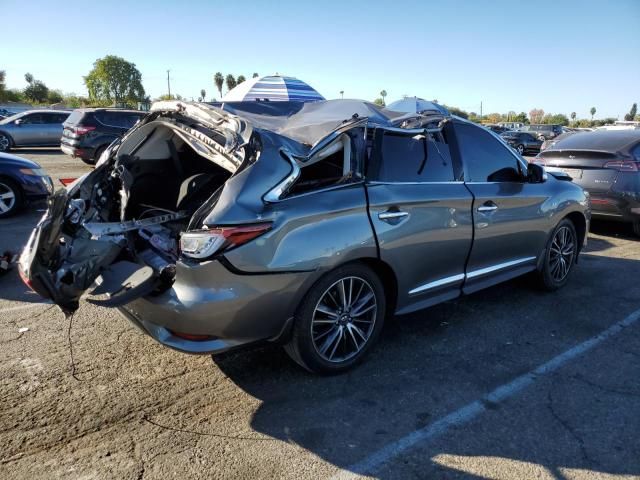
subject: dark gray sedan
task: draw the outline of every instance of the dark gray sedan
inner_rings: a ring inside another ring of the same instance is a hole
[[[640,130],[599,130],[591,132],[581,132],[562,139],[539,155],[536,161],[546,165],[551,169],[563,171],[571,177],[575,183],[590,193],[594,217],[631,223],[636,235],[640,236]]]
[[[527,132],[509,131],[500,134],[501,137],[511,146],[518,151],[519,155],[524,155],[528,153],[539,153],[542,145],[543,141],[536,137],[532,134]]]
[[[30,110],[8,117],[0,121],[0,152],[6,152],[15,147],[28,147],[59,146],[63,128],[62,124],[72,112],[67,111],[45,110]]]
[[[547,175],[542,166],[527,163],[495,134],[464,120],[439,113],[415,114],[392,113],[360,101],[337,100],[304,104],[293,102],[250,102],[225,105],[225,110],[199,103],[159,102],[145,119],[105,153],[94,171],[52,196],[48,212],[33,233],[20,259],[22,277],[35,291],[71,312],[78,308],[81,295],[95,304],[119,308],[124,316],[162,344],[188,353],[214,353],[262,341],[282,342],[293,359],[312,372],[340,372],[354,365],[372,348],[387,316],[415,311],[532,272],[546,290],[555,290],[567,283],[587,234],[590,216],[588,196],[564,174]]]

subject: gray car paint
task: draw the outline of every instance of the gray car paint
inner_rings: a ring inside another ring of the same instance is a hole
[[[62,122],[56,123],[41,123],[37,124],[23,123],[28,121],[29,117],[33,115],[52,115],[69,114],[69,112],[48,110],[31,110],[10,117],[0,122],[0,133],[5,133],[11,138],[13,146],[19,147],[24,146],[50,146],[59,144],[63,129]],[[16,123],[16,120],[21,120],[21,123]]]
[[[362,158],[354,158],[355,171],[350,183],[270,201],[264,200],[267,191],[294,173],[291,158],[299,158],[302,165],[311,148],[272,132],[255,128],[261,142],[260,158],[237,172],[224,185],[215,202],[203,207],[203,215],[195,214],[207,226],[273,222],[271,230],[254,240],[210,260],[199,262],[182,259],[176,263],[175,283],[161,294],[142,297],[120,308],[122,314],[164,345],[191,353],[212,353],[260,340],[285,338],[296,308],[311,286],[326,273],[348,262],[365,260],[383,277],[389,298],[396,298],[395,312],[405,313],[469,292],[535,269],[544,253],[546,242],[557,223],[569,214],[578,214],[588,225],[589,213],[588,198],[579,187],[551,176],[543,183],[513,182],[466,184],[462,182],[392,184],[363,179]],[[171,331],[212,336],[209,340],[189,340],[172,335]],[[379,214],[400,210],[409,214],[404,217],[381,219]],[[488,201],[494,202],[498,208],[489,214],[476,210]],[[362,128],[357,124],[352,131],[354,144]],[[201,228],[193,219],[190,228]]]

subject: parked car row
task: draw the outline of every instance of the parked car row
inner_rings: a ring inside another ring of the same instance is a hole
[[[56,110],[30,110],[10,116],[0,121],[0,152],[6,152],[13,148],[26,147],[43,147],[60,146],[61,150],[71,156],[76,157],[89,164],[94,164],[108,145],[116,139],[120,138],[147,113],[131,110],[100,108],[77,109],[72,112]]]

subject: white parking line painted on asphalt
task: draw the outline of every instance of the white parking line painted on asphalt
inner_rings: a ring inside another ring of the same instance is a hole
[[[570,361],[587,352],[606,340],[618,334],[640,320],[640,310],[636,310],[624,319],[614,324],[599,334],[577,345],[531,371],[496,389],[478,400],[474,401],[421,429],[416,430],[394,442],[390,443],[354,465],[340,470],[330,478],[337,480],[351,479],[367,474],[372,474],[389,461],[412,448],[438,437],[447,432],[450,428],[462,425],[470,421],[487,410],[486,402],[496,403],[506,400],[535,383],[537,379],[554,372]]]
[[[49,305],[52,303],[50,302],[41,302],[39,303],[34,303],[26,305],[22,305],[13,307],[9,307],[4,309],[0,309],[0,314],[13,311],[17,311],[32,308],[39,306],[45,305]]]

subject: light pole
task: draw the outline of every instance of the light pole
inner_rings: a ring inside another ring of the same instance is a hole
[[[171,71],[168,69],[166,70],[167,74],[167,79],[168,93],[169,99],[171,98],[170,81],[169,72]]]

